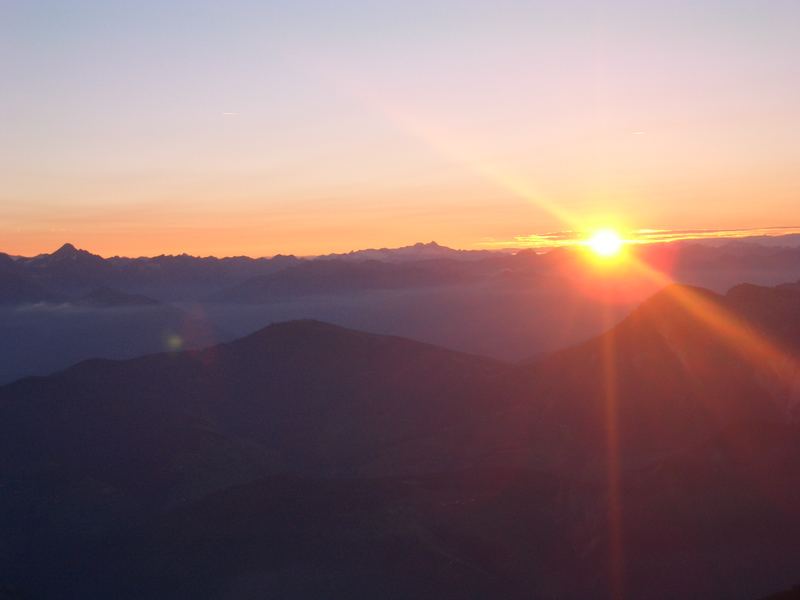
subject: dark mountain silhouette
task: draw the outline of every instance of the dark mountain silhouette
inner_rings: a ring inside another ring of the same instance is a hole
[[[726,295],[726,301],[732,308],[746,316],[747,320],[762,330],[768,331],[774,342],[793,350],[799,350],[800,336],[800,285],[781,285],[773,287],[767,287],[748,284],[742,284],[730,289]]]
[[[0,261],[0,305],[18,305],[33,304],[45,302],[56,302],[64,299],[57,294],[51,292],[24,275],[14,268],[10,268]]]
[[[413,262],[423,260],[448,259],[457,260],[478,260],[490,257],[497,253],[486,250],[459,250],[440,245],[434,241],[426,243],[420,243],[398,248],[366,249],[343,253],[323,255],[317,258],[325,260],[336,260],[359,261],[374,260],[393,263],[398,262]]]
[[[270,259],[197,257],[187,255],[104,259],[68,244],[55,253],[32,258],[0,258],[0,307],[13,307],[39,303],[60,303],[82,298],[103,287],[174,304],[188,312],[202,315],[210,327],[240,336],[254,332],[268,322],[313,318],[357,329],[408,336],[452,349],[516,362],[543,355],[587,339],[609,328],[655,290],[656,282],[632,270],[615,275],[588,267],[584,253],[564,248],[541,254],[529,249],[514,253],[452,250],[432,243],[314,260],[279,255]],[[772,284],[800,277],[800,261],[773,262],[776,255],[798,249],[736,243],[714,246],[675,242],[632,249],[638,258],[678,280],[708,286],[720,293],[741,280]],[[6,378],[28,373],[46,373],[47,364],[56,368],[88,356],[120,358],[134,354],[118,352],[123,339],[99,334],[89,353],[64,351],[65,360],[40,360],[29,343],[30,352],[0,353],[0,371],[6,371]],[[12,329],[17,340],[40,340],[48,319],[39,321],[0,310],[0,331]],[[57,328],[88,339],[96,328],[79,314],[70,328],[63,310],[57,319]],[[752,268],[735,266],[742,255],[762,261]],[[136,344],[141,353],[164,347],[152,344]],[[47,353],[58,354],[57,343]]]
[[[584,253],[565,248],[552,249],[540,255],[531,249],[516,252],[477,250],[456,250],[431,242],[393,249],[369,249],[308,259],[279,255],[271,258],[170,256],[129,258],[121,257],[103,258],[67,243],[53,253],[29,258],[5,259],[14,263],[16,273],[41,286],[51,294],[71,296],[84,295],[99,287],[106,286],[167,301],[184,300],[202,300],[215,293],[215,300],[256,302],[293,295],[358,293],[365,290],[410,289],[428,286],[449,286],[480,282],[489,286],[501,285],[509,289],[529,290],[532,285],[541,285],[543,276],[549,285],[572,286],[587,274]],[[800,248],[750,242],[732,241],[714,245],[692,242],[647,245],[630,249],[642,260],[671,274],[675,280],[722,291],[743,280],[772,285],[800,277]]]
[[[241,282],[253,277],[270,273],[301,261],[295,257],[279,255],[271,258],[230,257],[226,258],[206,257],[196,257],[187,255],[140,258],[113,257],[106,259],[68,243],[54,252],[30,258],[20,258],[15,261],[18,272],[52,292],[73,296],[88,293],[100,287],[111,287],[139,293],[149,293],[161,299],[169,300],[201,297],[215,290]]]
[[[320,472],[353,472],[368,468],[370,463],[389,460],[383,453],[391,446],[390,454],[403,451],[405,442],[433,435],[444,444],[440,430],[476,424],[471,419],[501,409],[502,399],[485,400],[476,390],[501,385],[511,367],[490,360],[459,354],[412,341],[351,331],[312,320],[273,325],[233,343],[176,355],[160,354],[125,362],[89,361],[49,378],[23,380],[2,390],[15,397],[33,395],[54,408],[50,416],[57,418],[56,406],[69,404],[89,414],[100,410],[112,419],[117,408],[124,415],[133,409],[141,422],[167,423],[172,419],[194,418],[198,427],[249,439],[273,450],[285,463],[284,469]],[[415,470],[411,460],[420,460],[420,470],[439,469],[441,465],[424,466],[433,456],[410,457],[401,468]],[[76,430],[63,441],[70,445],[86,432],[86,423],[75,423]],[[467,447],[448,449],[441,457],[468,454],[474,450]],[[478,403],[486,407],[471,417],[469,406]],[[24,401],[15,404],[27,416]],[[48,443],[59,443],[60,435],[53,435]],[[45,424],[37,416],[36,430]],[[20,422],[16,436],[25,429]],[[86,383],[94,390],[87,396]],[[140,451],[134,442],[130,450]],[[487,382],[477,386],[472,380]]]
[[[783,291],[770,288],[735,288],[727,297],[689,286],[671,285],[644,303],[622,322],[604,334],[581,345],[546,357],[531,368],[529,385],[538,391],[537,418],[549,431],[542,439],[542,453],[555,451],[558,459],[589,467],[595,449],[603,444],[610,426],[619,432],[621,458],[637,461],[671,451],[710,436],[720,428],[740,421],[782,421],[795,417],[797,401],[791,392],[798,375],[797,354],[792,351],[785,334],[792,334],[794,349],[800,341],[800,329],[787,330],[774,309],[785,302],[800,311],[800,293],[787,300]],[[609,405],[613,404],[614,423],[609,423]],[[750,292],[758,290],[760,299],[753,298]]]
[[[149,294],[166,300],[203,298],[214,291],[243,282],[251,278],[279,271],[290,266],[301,263],[302,259],[292,256],[279,255],[269,258],[231,257],[221,258],[180,255],[133,259],[117,257],[108,259],[114,269],[114,277],[110,280],[123,288]]]
[[[20,260],[20,265],[28,275],[47,288],[57,291],[73,291],[82,289],[86,287],[96,287],[103,284],[105,280],[110,274],[110,265],[101,257],[84,250],[78,249],[70,243],[66,243],[53,253],[39,255],[32,258]]]
[[[110,572],[124,581],[129,594],[186,596],[197,595],[244,597],[278,591],[283,597],[391,597],[518,598],[541,597],[578,598],[610,596],[606,570],[610,567],[608,517],[612,497],[601,481],[568,479],[533,470],[479,469],[396,479],[270,477],[210,494],[198,502],[180,505],[147,522],[133,538],[116,547]],[[728,428],[703,445],[624,473],[618,497],[625,509],[620,533],[624,538],[625,590],[633,598],[754,598],[771,585],[794,579],[798,561],[794,552],[800,521],[791,500],[799,490],[796,464],[798,428],[774,426]]]
[[[514,366],[398,338],[361,333],[310,320],[273,325],[240,340],[199,351],[153,355],[126,361],[93,360],[49,377],[27,379],[0,388],[0,527],[15,559],[0,563],[0,582],[47,597],[261,597],[268,593],[288,598],[321,597],[608,597],[614,588],[636,598],[756,598],[792,584],[800,567],[796,544],[800,530],[800,435],[795,408],[798,370],[790,332],[770,316],[787,301],[785,289],[737,288],[725,296],[684,285],[664,289],[604,335],[529,365]]]
[[[55,251],[49,254],[42,254],[27,260],[27,263],[41,269],[61,263],[62,264],[81,263],[85,265],[92,264],[98,264],[102,261],[102,257],[93,254],[85,250],[79,249],[70,243],[65,243]]]
[[[485,416],[501,409],[502,399],[477,397],[476,390],[502,387],[507,366],[409,341],[354,332],[315,322],[303,322],[272,326],[248,338],[203,351],[173,355],[156,355],[126,362],[89,361],[52,377],[26,379],[0,389],[2,480],[14,483],[2,508],[3,527],[16,540],[38,540],[32,549],[89,544],[78,514],[91,505],[90,530],[112,531],[125,521],[127,527],[218,490],[280,472],[330,476],[364,472],[430,472],[484,458],[481,444],[468,442],[484,438]],[[59,527],[33,533],[28,525],[42,509]],[[58,500],[49,509],[41,493]],[[468,408],[479,403],[488,405],[488,411]],[[12,576],[7,572],[0,572],[0,581]]]

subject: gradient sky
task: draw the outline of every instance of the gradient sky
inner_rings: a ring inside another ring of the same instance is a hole
[[[0,250],[26,255],[51,250],[67,240],[103,255],[316,253],[432,240],[459,247],[480,247],[535,234],[608,224],[655,229],[726,229],[800,225],[800,1],[533,2],[403,1],[170,2],[0,0]]]

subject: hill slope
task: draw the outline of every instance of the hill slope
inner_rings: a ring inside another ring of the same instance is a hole
[[[517,367],[398,338],[361,333],[313,321],[279,323],[240,340],[201,351],[155,355],[128,361],[88,361],[52,377],[28,379],[0,388],[0,476],[6,491],[0,498],[0,525],[16,558],[0,568],[0,579],[46,596],[185,597],[352,597],[362,593],[387,597],[601,597],[621,585],[633,598],[753,598],[793,584],[800,560],[792,549],[800,532],[800,435],[793,406],[798,383],[791,329],[772,319],[774,304],[793,309],[783,290],[736,290],[725,296],[688,287],[665,289],[604,335],[535,363]]]

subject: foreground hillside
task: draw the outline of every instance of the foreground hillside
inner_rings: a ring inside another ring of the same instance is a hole
[[[757,598],[792,586],[800,576],[796,543],[800,530],[800,433],[797,416],[800,294],[790,288],[739,287],[724,296],[696,288],[674,286],[661,291],[606,334],[531,364],[516,366],[394,337],[366,334],[310,320],[278,324],[231,343],[197,351],[154,355],[126,361],[91,360],[53,376],[27,379],[0,388],[0,527],[3,531],[0,583],[37,597],[210,598],[495,597]]]

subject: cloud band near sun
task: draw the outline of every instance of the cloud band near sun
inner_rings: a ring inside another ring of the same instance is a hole
[[[724,229],[640,229],[627,232],[625,243],[641,244],[654,243],[662,243],[689,240],[718,240],[760,237],[775,237],[793,234],[800,234],[800,227],[779,227]],[[509,240],[489,240],[481,242],[482,246],[498,248],[537,248],[546,249],[576,245],[585,242],[590,232],[572,231],[568,230],[538,234],[519,235]]]

